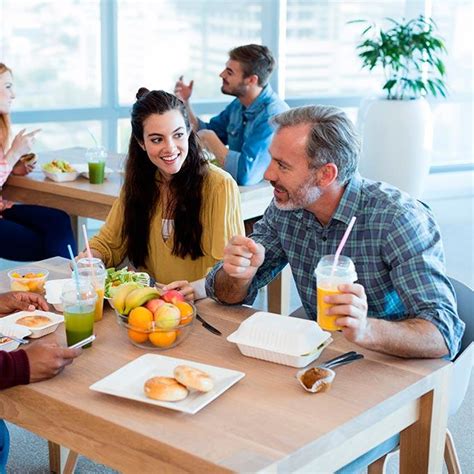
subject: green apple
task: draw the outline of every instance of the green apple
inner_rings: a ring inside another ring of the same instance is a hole
[[[172,329],[179,325],[181,316],[180,311],[177,307],[169,303],[165,303],[155,311],[154,316],[155,323],[157,327],[164,329]]]

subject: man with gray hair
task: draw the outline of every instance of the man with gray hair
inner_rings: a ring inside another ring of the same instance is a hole
[[[271,162],[264,175],[274,188],[274,199],[249,237],[234,236],[224,250],[224,260],[213,268],[206,279],[206,294],[226,304],[252,304],[259,288],[268,284],[289,263],[308,319],[316,319],[316,281],[314,270],[322,256],[334,254],[352,217],[358,218],[342,252],[354,261],[359,283],[340,285],[338,294],[325,297],[325,302],[333,305],[328,314],[337,315],[336,324],[347,339],[365,348],[402,357],[454,357],[459,350],[464,324],[457,315],[454,292],[445,274],[443,249],[439,229],[430,210],[426,206],[388,184],[366,180],[357,173],[360,148],[360,140],[351,122],[341,109],[324,106],[306,106],[284,112],[273,119],[277,128],[270,147]]]

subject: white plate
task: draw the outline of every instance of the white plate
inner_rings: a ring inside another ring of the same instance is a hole
[[[5,336],[11,336],[22,339],[31,334],[31,331],[27,327],[23,326],[9,324],[7,320],[6,324],[3,317],[0,321],[0,332]],[[9,340],[3,343],[0,343],[0,351],[11,351],[15,350],[19,347],[20,343],[13,340]],[[0,340],[2,339],[0,336]]]
[[[30,338],[38,338],[53,332],[57,329],[58,325],[62,322],[64,322],[64,317],[55,313],[37,310],[33,311],[23,311],[12,314],[1,319],[8,324],[14,324],[19,327],[27,327],[31,333]],[[16,321],[21,318],[30,315],[46,316],[51,319],[51,322],[41,326],[35,327],[29,327],[21,325],[17,325]]]
[[[191,414],[196,413],[215,399],[246,375],[241,372],[186,360],[152,354],[146,354],[132,361],[89,387],[92,390],[111,395],[134,400]],[[214,380],[214,389],[206,393],[199,392],[191,390],[186,399],[176,402],[169,402],[154,400],[144,396],[144,382],[153,376],[164,376],[173,377],[173,372],[175,367],[183,364],[200,369],[208,373]]]
[[[89,177],[88,164],[80,163],[82,164],[75,164],[73,165],[76,170],[84,177],[88,179],[89,179]],[[104,177],[107,178],[110,174],[114,172],[114,170],[106,166],[104,172]]]
[[[79,175],[78,171],[72,172],[65,172],[61,173],[61,172],[54,173],[43,170],[42,170],[46,177],[54,181],[59,182],[63,182],[74,181]]]

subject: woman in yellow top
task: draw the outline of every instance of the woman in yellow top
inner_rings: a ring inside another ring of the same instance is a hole
[[[165,284],[165,289],[180,289],[189,301],[205,296],[204,278],[212,266],[223,258],[223,250],[231,236],[244,233],[241,215],[239,190],[235,182],[228,173],[208,163],[204,156],[196,135],[191,127],[184,104],[175,96],[163,91],[149,91],[142,87],[137,94],[137,100],[133,107],[131,117],[132,132],[130,140],[124,185],[120,197],[115,203],[98,235],[91,239],[90,244],[93,255],[102,259],[107,267],[116,266],[127,257],[136,268],[148,272],[158,283]]]

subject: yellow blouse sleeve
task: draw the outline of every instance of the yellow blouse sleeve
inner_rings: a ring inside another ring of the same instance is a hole
[[[123,194],[121,193],[120,197],[115,201],[108,215],[104,225],[100,229],[99,233],[90,240],[90,248],[98,251],[102,256],[106,268],[116,266],[122,262],[126,254],[126,247],[125,243],[122,239],[122,231],[124,211],[123,200]]]
[[[236,183],[229,175],[213,190],[210,202],[210,219],[209,223],[211,236],[211,256],[217,260],[222,260],[224,248],[232,236],[245,234],[241,211],[240,193]]]

